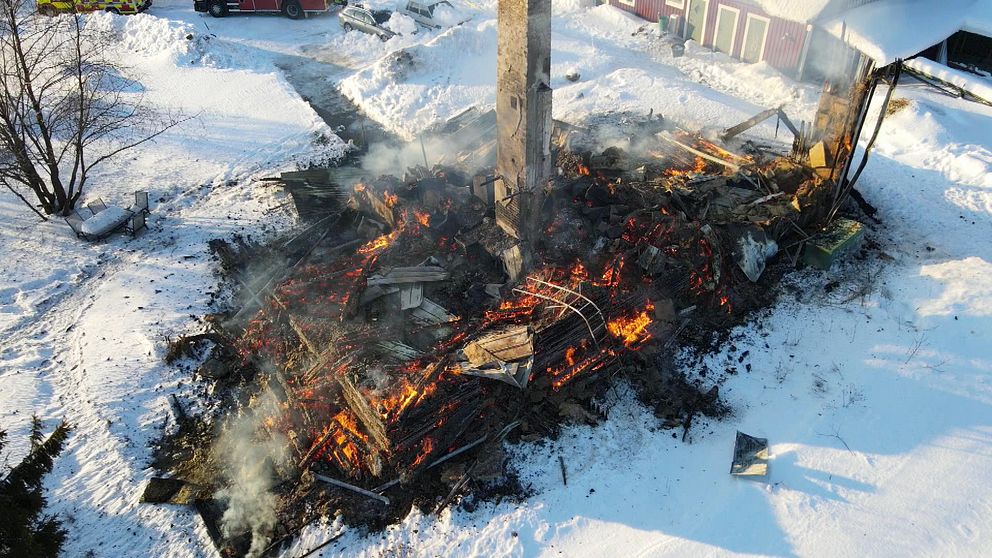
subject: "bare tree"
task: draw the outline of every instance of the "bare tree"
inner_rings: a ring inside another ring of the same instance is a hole
[[[74,14],[51,17],[36,14],[32,0],[0,0],[0,151],[0,181],[39,215],[66,215],[72,211],[95,167],[113,157],[151,140],[183,121],[175,117],[159,118],[144,105],[139,85],[125,75],[125,68],[112,59],[113,37],[87,27],[85,16]]]

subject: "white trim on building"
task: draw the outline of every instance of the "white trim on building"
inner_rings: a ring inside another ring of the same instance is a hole
[[[762,16],[752,13],[748,13],[747,15],[740,55],[741,60],[748,62],[758,62],[763,61],[767,39],[771,21],[770,18]],[[744,60],[744,54],[751,25],[755,19],[764,23],[764,31],[757,60]]]
[[[686,8],[684,28],[686,35],[684,38],[688,39],[691,38],[688,34],[690,13],[694,4],[697,2],[701,2],[705,4],[705,7],[703,11],[703,20],[700,26],[700,37],[698,44],[701,46],[705,44],[706,34],[706,28],[708,21],[708,14],[711,0],[688,0],[688,4]]]
[[[736,42],[736,36],[739,23],[740,9],[720,4],[717,9],[717,16],[714,33],[713,44],[714,50],[719,50],[717,47],[717,41],[720,36],[721,24],[721,12],[724,11],[732,12],[734,16],[733,21],[729,52],[724,52],[733,58]]]

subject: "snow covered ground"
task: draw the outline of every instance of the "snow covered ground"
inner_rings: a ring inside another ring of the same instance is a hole
[[[589,115],[623,111],[645,114],[650,110],[675,120],[690,128],[725,127],[743,120],[765,108],[782,105],[797,120],[811,120],[819,90],[793,82],[765,64],[747,65],[689,42],[686,57],[673,58],[670,46],[652,36],[656,26],[609,6],[583,7],[581,0],[557,3],[553,20],[551,86],[554,90],[554,117],[580,125]],[[494,11],[479,11],[469,23],[429,37],[425,42],[411,46],[393,40],[379,47],[394,54],[379,59],[341,81],[341,91],[364,109],[368,115],[402,137],[412,139],[419,132],[474,105],[495,106],[497,30]],[[774,121],[757,129],[762,138],[774,135]],[[565,79],[566,73],[577,71],[581,79],[574,84]],[[401,49],[409,53],[410,62],[400,61],[394,53]]]
[[[483,504],[472,514],[454,508],[435,518],[415,513],[379,535],[351,532],[321,551],[323,556],[500,556],[871,555],[982,556],[992,547],[992,250],[992,110],[907,83],[896,93],[910,102],[886,121],[860,187],[884,221],[871,234],[888,258],[846,264],[830,273],[800,272],[786,281],[781,302],[733,333],[732,342],[711,355],[685,355],[685,369],[704,383],[722,382],[721,393],[735,411],[723,422],[696,422],[685,444],[624,394],[603,426],[571,428],[556,442],[512,447],[523,476],[537,492],[525,504]],[[138,505],[153,442],[169,414],[166,396],[204,397],[185,374],[162,364],[165,337],[193,328],[219,288],[205,241],[238,233],[258,235],[293,224],[282,194],[255,181],[298,163],[341,155],[344,146],[286,80],[280,68],[314,59],[336,66],[325,85],[338,87],[385,127],[407,137],[473,104],[492,104],[495,61],[494,3],[466,7],[475,17],[462,28],[381,42],[357,33],[342,34],[333,15],[292,22],[280,17],[204,18],[187,2],[162,2],[137,17],[93,16],[93,24],[115,29],[150,103],[197,117],[152,145],[105,167],[86,196],[124,205],[135,188],[152,192],[151,230],[133,240],[119,235],[97,245],[78,242],[61,221],[42,224],[5,191],[0,198],[0,395],[0,424],[12,434],[12,460],[25,452],[29,415],[39,413],[50,425],[64,415],[77,427],[47,484],[51,512],[61,514],[69,531],[65,556],[216,556],[197,517],[186,508]],[[767,67],[744,65],[690,44],[685,57],[674,59],[663,42],[637,30],[643,23],[608,7],[587,8],[574,1],[555,4],[553,76],[556,117],[581,123],[596,111],[656,111],[692,127],[723,127],[778,103],[797,119],[810,117],[817,90],[788,80]],[[772,457],[768,482],[741,481],[727,474],[735,430],[770,438]],[[298,556],[340,530],[334,523],[308,528],[286,556]],[[417,64],[405,70],[390,60],[407,47]],[[568,468],[568,487],[561,484],[558,455]],[[562,77],[573,68],[583,75],[574,85]],[[771,139],[774,124],[765,124],[754,133]]]

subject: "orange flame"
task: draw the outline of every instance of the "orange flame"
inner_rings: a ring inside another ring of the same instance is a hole
[[[403,379],[401,388],[393,395],[384,398],[379,401],[379,406],[382,410],[382,416],[387,419],[398,416],[421,394],[405,379]]]
[[[335,415],[334,420],[346,430],[364,442],[368,442],[368,438],[359,428],[356,419],[348,412],[344,410]]]
[[[358,249],[358,253],[364,255],[375,255],[380,253],[390,246],[400,234],[400,229],[397,229],[388,234],[380,236],[367,243]]]
[[[416,220],[421,226],[426,227],[430,227],[431,216],[429,213],[415,210],[414,215]]]
[[[726,160],[734,160],[753,161],[752,157],[738,155],[730,152],[707,140],[702,138],[697,138],[697,147],[711,154]]]
[[[632,349],[637,348],[647,341],[652,337],[651,333],[647,330],[652,321],[651,314],[654,310],[654,306],[652,302],[648,301],[644,310],[632,316],[618,318],[607,323],[607,328],[611,335],[622,341],[625,347]]]
[[[398,197],[396,194],[392,194],[388,191],[384,191],[383,196],[387,206],[391,208],[395,206],[398,202]]]
[[[596,282],[597,285],[607,287],[614,290],[619,284],[621,279],[621,273],[624,267],[625,261],[622,254],[620,254],[609,263],[606,266],[600,280]]]
[[[575,354],[577,350],[575,346],[571,346],[566,349],[564,358],[568,366],[574,366],[576,362]]]
[[[432,454],[434,447],[433,439],[430,437],[425,437],[422,442],[421,446],[421,450],[417,457],[410,467],[410,469],[414,469],[424,462],[426,458]]]
[[[565,362],[555,367],[548,367],[547,374],[553,379],[552,384],[553,389],[557,390],[581,374],[588,372],[593,373],[604,368],[616,354],[612,349],[605,348],[594,351],[589,355],[578,358],[577,354],[586,350],[588,346],[585,341],[578,347],[572,346],[565,350]]]
[[[692,168],[685,169],[673,168],[666,169],[664,174],[669,177],[682,176],[686,176],[698,174],[702,174],[706,169],[707,162],[701,157],[697,156],[694,161],[694,164]]]

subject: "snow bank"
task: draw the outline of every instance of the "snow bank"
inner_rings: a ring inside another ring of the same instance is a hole
[[[114,47],[128,53],[125,63],[134,56],[151,57],[163,54],[176,55],[184,55],[189,53],[192,40],[197,36],[192,25],[172,21],[143,13],[125,17],[118,16],[105,12],[95,12],[87,16],[86,21],[87,28],[108,33],[115,42]]]
[[[452,6],[444,4],[439,4],[434,9],[432,15],[432,19],[435,24],[444,27],[449,27],[457,25],[463,22],[468,18],[463,14]]]
[[[495,102],[495,93],[492,87],[495,81],[496,35],[496,21],[491,20],[477,24],[467,24],[449,29],[425,43],[392,52],[341,82],[341,91],[371,117],[405,138],[411,139],[423,129],[438,121],[477,104],[489,104]]]
[[[788,114],[798,120],[810,117],[817,101],[816,88],[793,82],[766,64],[745,64],[718,53],[689,44],[686,56],[673,58],[668,44],[644,31],[645,21],[609,5],[577,10],[553,17],[551,85],[554,90],[554,116],[577,123],[591,113],[627,110],[641,111],[646,106],[688,125],[729,127],[766,108],[784,105]],[[341,91],[370,117],[402,137],[410,139],[427,128],[471,106],[489,107],[495,103],[496,55],[497,46],[496,21],[491,19],[454,28],[406,48],[392,51],[389,46],[371,46],[385,53],[376,61],[340,82]],[[774,136],[774,122],[751,133]],[[725,95],[715,94],[714,89],[744,98],[751,103],[741,103]],[[575,84],[564,77],[571,71],[581,74],[581,80]],[[691,84],[692,79],[710,87]]]
[[[154,59],[180,66],[210,66],[243,70],[272,70],[272,56],[260,57],[256,49],[244,44],[221,39],[210,33],[200,33],[195,26],[187,22],[180,22],[143,13],[124,17],[104,12],[95,12],[86,16],[88,27],[107,34],[112,40],[112,47],[121,53],[121,61],[127,66],[137,65]]]
[[[552,11],[553,15],[562,15],[585,10],[596,6],[596,0],[552,0]]]
[[[581,12],[573,20],[573,27],[580,27],[594,34],[614,36],[620,33],[632,33],[648,24],[644,20],[628,12],[616,8],[608,4],[603,4],[587,10],[577,8],[572,12]]]
[[[941,185],[944,199],[942,205],[950,205],[952,211],[943,215],[930,214],[931,219],[941,219],[948,223],[957,221],[962,215],[959,211],[992,215],[992,142],[989,138],[989,119],[984,115],[992,110],[984,105],[959,99],[950,99],[944,96],[939,104],[932,98],[913,95],[908,105],[886,119],[879,135],[878,153],[883,157],[894,158],[911,169],[929,169],[931,173],[911,173],[916,176],[900,178],[913,186],[908,192],[915,192],[924,186],[937,188],[936,182]],[[897,185],[885,191],[887,196],[903,196]],[[962,243],[971,244],[975,239],[966,236],[958,240]],[[869,114],[869,121],[874,122],[875,114]],[[951,112],[944,104],[955,108]]]
[[[663,60],[671,59],[671,63],[696,82],[708,84],[714,88],[766,108],[785,106],[787,114],[796,121],[811,118],[819,97],[819,88],[794,81],[765,62],[753,63],[745,63],[734,59],[721,52],[700,46],[693,41],[687,41],[685,55],[677,58],[670,56],[670,52],[662,52]]]
[[[392,13],[389,20],[385,23],[384,27],[400,35],[408,35],[415,34],[418,30],[418,26],[415,20],[408,16],[397,11]]]
[[[958,70],[938,63],[922,57],[918,57],[905,62],[906,66],[925,75],[958,87],[983,100],[992,103],[992,80]]]

